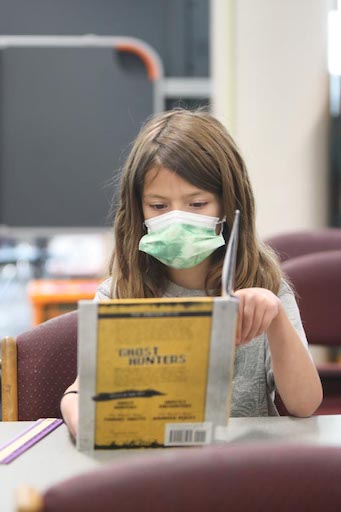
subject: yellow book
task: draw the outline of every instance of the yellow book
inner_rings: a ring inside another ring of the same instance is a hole
[[[80,407],[79,411],[78,446],[79,450],[193,445],[210,443],[214,437],[214,427],[227,425],[231,397],[234,356],[235,334],[238,304],[230,289],[233,278],[233,261],[235,254],[231,234],[224,271],[223,297],[136,299],[121,299],[99,302],[79,301],[79,349]]]

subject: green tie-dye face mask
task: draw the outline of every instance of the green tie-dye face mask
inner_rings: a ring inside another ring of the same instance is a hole
[[[177,269],[185,269],[194,267],[205,259],[217,249],[225,244],[225,241],[222,234],[222,228],[219,235],[216,234],[216,226],[225,222],[225,218],[220,222],[218,217],[214,217],[177,210],[174,210],[165,214],[146,220],[145,224],[149,232],[141,238],[139,245],[139,249],[157,259],[169,267]]]

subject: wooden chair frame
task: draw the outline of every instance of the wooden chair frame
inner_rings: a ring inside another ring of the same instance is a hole
[[[41,512],[44,510],[43,493],[32,487],[23,484],[16,489],[15,496],[15,500],[16,512]]]
[[[78,313],[74,311],[49,320],[16,337],[5,337],[1,340],[2,356],[2,409],[4,421],[35,420],[44,417],[61,417],[59,405],[61,397],[65,390],[76,378],[77,370],[77,327]],[[44,391],[42,386],[48,386]]]
[[[1,341],[1,366],[2,376],[1,380],[2,404],[2,421],[18,421],[18,383],[17,360],[17,345],[16,340],[12,337],[4,337]]]

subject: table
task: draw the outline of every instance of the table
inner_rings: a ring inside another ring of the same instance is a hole
[[[97,288],[99,283],[99,279],[66,279],[60,280],[40,279],[38,280],[33,280],[29,283],[27,291],[28,295],[33,307],[33,324],[37,325],[45,321],[55,317],[63,313],[66,313],[77,309],[77,304],[79,300],[93,300]]]
[[[28,485],[42,491],[53,484],[72,476],[91,470],[104,463],[120,457],[133,455],[122,451],[95,451],[87,453],[80,453],[70,437],[66,426],[63,424],[8,465],[0,465],[0,512],[13,512],[15,508],[15,502],[14,491],[21,485]],[[0,422],[0,445],[5,443],[28,428],[34,422]]]
[[[127,450],[111,451],[103,450],[80,453],[77,450],[68,433],[66,426],[62,425],[8,465],[0,465],[0,512],[14,512],[14,490],[23,484],[29,485],[41,491],[55,483],[67,478],[90,470],[110,461],[118,461],[124,457],[135,457],[147,450]],[[275,417],[259,418],[231,418],[228,427],[219,427],[219,436],[223,443],[267,442],[306,443],[321,445],[341,446],[341,414],[331,416],[316,416],[309,418]],[[32,422],[0,422],[0,444],[4,443],[25,430]],[[171,449],[164,449],[165,456],[171,453]]]
[[[231,418],[228,427],[218,427],[216,433],[221,441],[230,443],[233,442],[264,442],[303,443],[316,445],[337,446],[341,446],[341,415],[325,415],[321,416],[313,416],[309,418],[300,418],[280,416],[279,417],[243,418]]]

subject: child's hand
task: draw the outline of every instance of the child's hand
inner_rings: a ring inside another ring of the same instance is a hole
[[[274,319],[280,311],[281,307],[281,302],[276,295],[267,289],[259,288],[238,289],[234,294],[239,300],[239,309],[237,330],[236,337],[236,344],[247,343],[267,330]]]

